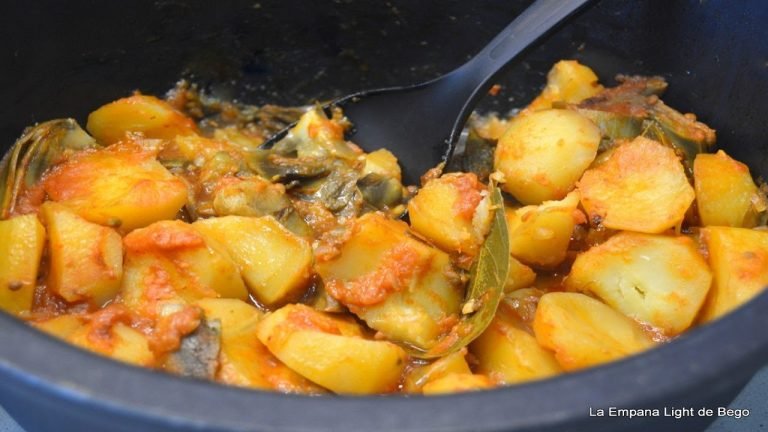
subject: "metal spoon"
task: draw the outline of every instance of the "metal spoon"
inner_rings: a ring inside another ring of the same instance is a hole
[[[424,172],[451,157],[455,144],[468,117],[479,99],[486,94],[494,79],[511,61],[555,27],[593,0],[537,0],[521,14],[476,55],[460,67],[436,79],[416,85],[362,91],[336,99],[328,106],[341,106],[345,114],[355,126],[351,139],[367,151],[387,148],[397,155],[403,170],[404,184],[414,184]],[[289,127],[269,139],[262,147],[268,148],[288,134]]]

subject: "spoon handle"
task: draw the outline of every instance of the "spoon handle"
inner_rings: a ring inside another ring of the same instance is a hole
[[[485,95],[492,84],[495,77],[519,54],[570,16],[593,0],[537,0],[502,31],[476,55],[469,61],[444,77],[443,81],[454,89],[457,98],[461,95],[465,101],[452,132],[450,141],[454,142],[455,135],[459,133],[471,111],[481,97]]]

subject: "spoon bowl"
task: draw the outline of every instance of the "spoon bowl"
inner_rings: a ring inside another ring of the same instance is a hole
[[[403,170],[403,184],[416,184],[423,173],[441,162],[448,162],[466,121],[478,101],[485,95],[497,76],[518,56],[593,0],[537,0],[522,13],[477,54],[467,62],[450,72],[433,80],[420,84],[363,91],[339,98],[329,103],[326,107],[336,106],[341,107],[354,126],[350,136],[356,143],[369,152],[386,147],[396,155],[409,154],[408,158],[398,158]],[[265,142],[261,147],[269,148],[284,137],[293,124]]]

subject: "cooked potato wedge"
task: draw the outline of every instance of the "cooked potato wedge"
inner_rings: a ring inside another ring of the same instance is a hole
[[[561,201],[547,201],[537,206],[527,206],[515,210],[508,208],[504,210],[508,226],[510,250],[511,255],[525,264],[540,267],[551,268],[561,263],[565,258],[575,225],[585,221],[584,215],[577,209],[579,202],[579,195],[577,191],[572,191]]]
[[[88,117],[86,128],[93,137],[103,144],[108,145],[125,139],[127,133],[140,133],[149,138],[171,139],[178,135],[187,135],[196,133],[196,127],[193,121],[182,114],[166,102],[155,97],[137,94],[107,104],[92,112]]]
[[[48,288],[69,302],[77,302],[86,301],[98,307],[113,299],[120,289],[123,272],[123,254],[122,237],[113,229],[89,222],[79,216],[63,205],[48,201],[41,207],[41,214],[46,222],[49,241],[48,253],[50,262]]]
[[[617,310],[630,317],[660,329],[667,335],[671,336],[679,334],[691,325],[703,304],[711,285],[712,275],[706,262],[699,252],[694,241],[684,236],[674,237],[624,232],[612,237],[604,243],[578,255],[564,284],[568,290],[592,293]]]
[[[441,358],[429,364],[413,368],[406,375],[403,386],[403,390],[408,393],[420,393],[425,384],[443,377],[450,374],[472,374],[471,370],[465,358],[466,350],[464,349]]]
[[[154,366],[156,359],[150,348],[148,338],[140,332],[121,322],[117,322],[105,328],[97,325],[93,315],[89,316],[69,314],[65,314],[53,318],[32,322],[35,327],[58,338],[88,350],[123,362],[141,366]]]
[[[253,327],[261,318],[263,314],[260,310],[240,299],[230,298],[205,298],[194,302],[203,309],[204,316],[207,321],[217,320],[220,322],[222,339],[227,339],[230,335],[234,335],[247,328]]]
[[[163,313],[164,305],[190,303],[205,298],[223,297],[244,300],[249,296],[234,260],[218,242],[203,235],[190,225],[180,221],[160,221],[144,229],[135,230],[124,238],[124,245],[126,253],[122,291],[122,300],[129,307],[150,316]]]
[[[148,339],[144,334],[122,323],[117,323],[110,328],[107,336],[94,337],[93,324],[86,325],[74,331],[67,340],[72,343],[88,350],[123,362],[140,366],[153,366],[156,358],[150,348]]]
[[[354,331],[349,328],[356,325],[331,316],[302,305],[287,305],[265,317],[259,326],[258,333],[259,340],[279,359],[289,367],[310,380],[336,393],[349,394],[365,394],[391,392],[396,389],[406,362],[407,356],[404,350],[398,346],[386,341],[375,341],[362,338],[360,330]]]
[[[487,195],[484,185],[479,182],[475,174],[459,173],[450,173],[428,182],[408,204],[408,211],[412,229],[423,236],[446,252],[472,256],[476,255],[489,227],[489,212],[485,211],[485,215],[477,214],[478,207]]]
[[[757,224],[760,211],[756,206],[761,200],[758,190],[746,165],[731,158],[721,150],[714,154],[708,154],[702,153],[697,155],[693,165],[694,181],[698,212],[702,226],[723,226],[751,228]]]
[[[423,394],[428,395],[445,394],[472,391],[477,391],[494,387],[493,381],[486,376],[468,373],[452,373],[436,379],[427,383],[423,387]]]
[[[395,340],[406,342],[425,349],[435,344],[440,335],[450,329],[445,327],[452,316],[458,316],[460,304],[463,298],[462,287],[456,277],[447,254],[423,243],[408,234],[408,227],[404,222],[392,220],[379,213],[368,213],[357,220],[351,236],[341,247],[341,253],[331,260],[317,264],[317,270],[323,280],[327,291],[362,319],[372,328]]]
[[[312,383],[286,366],[273,356],[257,337],[258,324],[263,315],[261,311],[242,300],[221,298],[205,298],[195,303],[203,309],[206,321],[219,320],[221,327],[221,348],[219,356],[219,368],[216,375],[217,380],[228,384],[253,388],[275,390],[291,393],[316,394],[325,392],[322,388]]]
[[[511,255],[509,257],[509,269],[504,288],[505,293],[509,293],[516,290],[526,288],[532,286],[536,278],[536,273],[529,267],[519,261]]]
[[[601,139],[600,130],[592,121],[573,111],[557,109],[551,109],[518,116],[512,120],[508,129],[499,140],[495,153],[494,167],[503,173],[506,180],[500,187],[524,204],[537,204],[549,200],[558,200],[565,197],[595,158]]]
[[[290,232],[271,216],[257,217],[228,216],[198,221],[192,225],[207,237],[219,240],[235,261],[251,293],[261,302],[270,306],[278,305],[298,299],[309,284],[312,273],[313,256],[310,244],[304,239]]]
[[[35,215],[29,214],[0,221],[0,309],[13,314],[27,313],[32,307],[39,267],[45,243],[46,234],[45,229]]]
[[[681,224],[689,207],[693,201],[695,194],[686,176],[681,161],[672,149],[652,140],[642,137],[637,137],[633,141],[622,144],[613,150],[607,160],[598,166],[586,171],[578,184],[581,195],[581,201],[592,222],[613,229],[649,233],[660,233]]]
[[[477,360],[476,372],[490,377],[499,383],[512,384],[549,377],[561,373],[562,369],[555,358],[553,353],[540,346],[535,337],[525,330],[523,325],[506,303],[502,302],[493,320],[487,329],[470,345],[470,350]]]
[[[32,321],[32,325],[36,328],[60,339],[66,340],[79,329],[88,323],[83,316],[71,314],[66,314],[39,321]]]
[[[551,292],[543,295],[539,301],[533,325],[536,339],[542,346],[555,352],[555,357],[563,369],[567,371],[589,367],[615,360],[652,348],[654,342],[636,322],[597,300],[580,293]]]
[[[365,154],[365,165],[362,172],[363,176],[372,173],[378,174],[401,181],[402,179],[401,169],[395,156],[388,149],[379,149],[372,152]]]
[[[153,152],[145,150],[135,143],[122,143],[103,149],[79,153],[52,170],[44,181],[44,189],[52,200],[65,204],[88,221],[103,225],[117,228],[125,232],[149,225],[154,222],[174,218],[187,201],[188,191],[185,182],[174,176],[156,160]]]
[[[599,84],[597,75],[588,67],[575,60],[560,60],[549,71],[547,77],[547,83],[543,91],[527,106],[526,111],[532,111],[552,108],[554,102],[560,102],[576,104],[590,97],[597,95],[604,88]]]
[[[702,233],[709,252],[709,262],[714,274],[714,282],[701,314],[701,320],[706,322],[717,318],[729,312],[760,293],[768,286],[768,232],[741,228],[721,227],[710,227],[702,229]]]

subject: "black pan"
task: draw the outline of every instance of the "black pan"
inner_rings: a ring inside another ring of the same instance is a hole
[[[140,88],[145,93],[164,93],[180,76],[190,77],[218,95],[253,103],[302,104],[366,88],[415,83],[452,69],[474,53],[527,4],[512,0],[268,1],[199,2],[176,0],[105,2],[79,0],[11,2],[0,13],[0,97],[3,102],[0,141],[4,152],[27,125],[52,118],[74,116],[82,121],[93,108]],[[715,417],[626,419],[590,417],[589,409],[724,406],[768,359],[768,294],[763,295],[718,322],[695,329],[663,347],[623,361],[545,381],[485,392],[438,397],[301,397],[228,388],[121,365],[83,352],[35,331],[11,317],[0,314],[0,402],[27,430],[129,431],[207,430],[332,431],[578,431],[651,430],[690,431],[701,429]],[[527,103],[542,85],[546,71],[559,58],[575,58],[593,67],[607,84],[618,73],[662,74],[671,83],[665,101],[684,111],[695,111],[703,121],[718,129],[719,146],[748,165],[756,175],[768,178],[768,42],[768,8],[762,0],[724,1],[635,1],[604,0],[517,63],[503,82],[504,92],[483,104],[483,109],[504,110]]]

